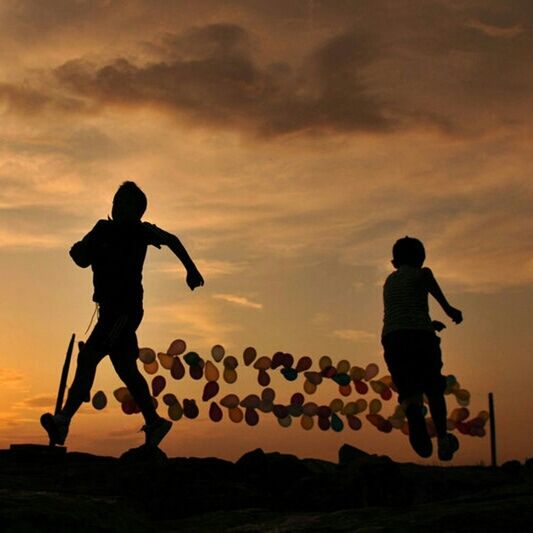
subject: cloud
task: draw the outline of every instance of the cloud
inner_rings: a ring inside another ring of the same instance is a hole
[[[334,330],[332,334],[334,336],[344,340],[355,342],[367,342],[376,340],[376,335],[372,333],[363,330],[347,329],[341,329],[339,330]]]
[[[253,302],[249,300],[245,297],[229,294],[214,294],[213,298],[222,300],[237,305],[254,309],[262,309],[263,305],[260,303]]]
[[[56,397],[52,395],[46,394],[40,394],[25,399],[17,403],[15,407],[18,409],[54,409],[56,401]]]
[[[1,387],[13,390],[14,389],[18,390],[21,389],[25,379],[25,375],[17,369],[5,368],[0,368],[0,383]]]

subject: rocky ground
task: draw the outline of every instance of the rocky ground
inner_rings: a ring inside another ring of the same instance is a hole
[[[132,450],[119,459],[78,453],[49,453],[45,450],[0,450],[0,531],[52,531],[57,532],[140,531],[231,531],[236,532],[269,531],[284,532],[301,531],[424,532],[531,531],[533,520],[533,459],[523,464],[513,461],[494,469],[487,467],[434,467],[395,463],[387,457],[371,455],[345,444],[339,451],[339,462],[335,463],[255,450],[246,454],[235,463],[215,458],[166,458],[161,451]]]

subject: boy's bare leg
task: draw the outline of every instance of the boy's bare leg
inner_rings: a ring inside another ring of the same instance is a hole
[[[428,394],[428,400],[430,412],[436,429],[437,437],[442,438],[446,435],[447,431],[447,411],[445,399],[443,394]]]

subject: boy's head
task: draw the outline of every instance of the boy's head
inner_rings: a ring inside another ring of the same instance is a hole
[[[420,267],[423,265],[425,258],[425,250],[421,240],[407,236],[398,240],[397,240],[392,249],[393,256],[392,263],[395,268],[398,268],[402,265],[408,265],[414,267]]]
[[[129,222],[141,220],[147,206],[147,198],[143,191],[132,181],[125,181],[118,189],[113,198],[112,217],[114,221],[125,221]]]

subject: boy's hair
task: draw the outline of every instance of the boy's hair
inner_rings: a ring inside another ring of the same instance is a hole
[[[113,199],[114,204],[118,200],[126,197],[131,203],[140,219],[146,210],[147,206],[147,198],[144,192],[132,181],[125,181],[120,186],[116,192]]]
[[[406,236],[398,240],[397,240],[393,247],[392,254],[393,252],[393,258],[392,263],[397,268],[402,265],[408,265],[414,267],[420,267],[423,265],[425,258],[425,250],[421,241],[415,238]]]

